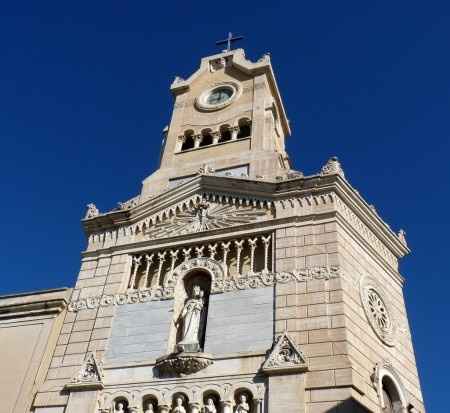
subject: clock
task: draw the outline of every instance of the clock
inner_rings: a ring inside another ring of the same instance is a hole
[[[237,84],[229,82],[217,85],[213,87],[202,92],[195,102],[197,108],[202,110],[211,111],[221,109],[227,106],[233,102],[237,97],[240,93],[240,88]]]

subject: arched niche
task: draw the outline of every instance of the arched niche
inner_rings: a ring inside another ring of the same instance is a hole
[[[209,303],[209,298],[211,293],[213,278],[213,273],[206,268],[201,266],[194,266],[184,272],[178,280],[175,288],[174,315],[173,331],[169,337],[170,352],[175,352],[180,350],[176,346],[182,339],[183,323],[179,320],[186,302],[194,296],[194,288],[200,289],[200,293],[203,300],[203,308],[200,323],[200,334],[199,338],[200,350],[203,351],[204,347],[207,324],[207,320]]]
[[[376,365],[373,377],[373,381],[379,397],[381,409],[382,413],[406,413],[408,404],[407,394],[401,379],[397,372],[389,362],[383,362]]]
[[[129,407],[129,403],[126,397],[122,396],[118,396],[120,397],[116,397],[113,401],[113,412],[116,413],[130,413]]]
[[[242,405],[243,406],[248,405],[249,409],[248,411],[250,412],[254,412],[255,407],[255,403],[253,394],[248,388],[244,387],[239,387],[241,388],[237,388],[234,392],[234,401],[235,407],[234,411],[240,413],[241,411],[239,407]],[[243,413],[246,410],[242,410]]]
[[[145,413],[156,413],[158,412],[159,402],[158,404],[158,399],[155,395],[149,394],[151,395],[146,395],[143,397],[142,406],[142,411]]]
[[[179,413],[183,410],[179,407],[183,407],[187,413],[189,410],[189,399],[187,395],[185,393],[181,392],[177,392],[173,394],[172,399],[172,407],[171,412],[174,413]]]
[[[204,409],[206,413],[210,413],[211,410],[207,408],[212,404],[210,403],[212,403],[217,413],[221,411],[221,396],[218,391],[211,389],[207,389],[203,394],[203,404],[205,407]]]

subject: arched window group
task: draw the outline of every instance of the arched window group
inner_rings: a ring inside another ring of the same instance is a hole
[[[202,130],[197,134],[191,129],[185,131],[183,135],[179,137],[179,143],[177,147],[177,152],[181,152],[209,146],[247,138],[251,137],[251,120],[248,118],[241,118],[235,127],[228,124],[221,125],[216,132],[209,128],[207,128]]]
[[[146,413],[189,413],[193,412],[218,413],[229,413],[233,412],[246,413],[253,413],[257,411],[257,406],[261,401],[255,400],[252,392],[246,388],[239,388],[233,392],[232,400],[228,398],[225,400],[218,390],[208,389],[203,392],[200,400],[191,400],[185,391],[176,391],[165,400],[153,394],[148,394],[142,397],[139,411]],[[136,406],[131,406],[129,400],[124,395],[114,398],[113,403],[112,413],[132,413],[136,411]]]

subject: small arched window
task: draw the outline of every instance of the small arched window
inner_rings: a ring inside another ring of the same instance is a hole
[[[381,409],[382,413],[399,413],[406,412],[408,404],[405,390],[400,377],[396,371],[389,362],[384,362],[376,365],[373,378],[379,397]]]
[[[246,118],[239,120],[238,124],[239,128],[239,131],[237,137],[239,139],[241,139],[252,136],[251,135],[251,122],[249,119]]]
[[[208,129],[202,131],[202,138],[199,146],[201,147],[211,145],[213,142],[213,137],[210,129]]]
[[[220,134],[219,143],[229,141],[232,139],[232,134],[229,125],[222,125],[220,128]]]
[[[181,149],[181,151],[183,151],[194,148],[195,144],[194,137],[194,132],[191,130],[189,130],[184,133],[184,140]]]

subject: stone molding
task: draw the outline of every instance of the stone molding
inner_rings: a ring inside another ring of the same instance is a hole
[[[0,319],[14,318],[22,316],[53,315],[58,314],[66,308],[70,298],[71,289],[63,288],[62,289],[46,290],[21,294],[10,295],[4,296],[0,296]]]
[[[186,352],[182,352],[161,357],[156,360],[155,366],[162,375],[168,375],[183,376],[196,373],[199,371],[204,369],[213,364],[213,360],[212,355],[200,352],[190,353]]]
[[[207,270],[211,273],[211,268],[215,268],[219,277],[212,279],[212,294],[218,294],[241,290],[269,287],[278,284],[284,284],[295,281],[300,282],[305,282],[309,280],[326,280],[341,277],[341,271],[338,266],[322,267],[313,267],[292,271],[294,272],[275,272],[261,273],[235,278],[225,278],[221,277],[220,265],[209,266],[212,260],[207,258],[193,259],[191,264],[184,268],[184,263],[180,265],[180,270],[187,271],[194,268],[203,268]],[[175,289],[171,281],[167,286],[151,288],[139,290],[130,290],[125,293],[88,297],[78,300],[70,302],[68,307],[68,311],[75,312],[85,309],[92,309],[104,307],[164,300],[173,299]]]
[[[400,401],[404,412],[409,411],[408,407],[413,407],[408,400],[408,394],[403,383],[401,378],[397,371],[393,366],[391,362],[387,360],[382,360],[380,363],[376,363],[371,379],[380,401],[380,404],[383,409],[387,406],[384,405],[384,400],[382,392],[383,388],[383,378],[388,377],[397,390]]]
[[[286,330],[284,333],[276,337],[267,359],[262,366],[262,370],[266,375],[279,374],[284,374],[304,372],[308,370],[308,366],[304,355],[297,347],[293,339],[289,336]]]

